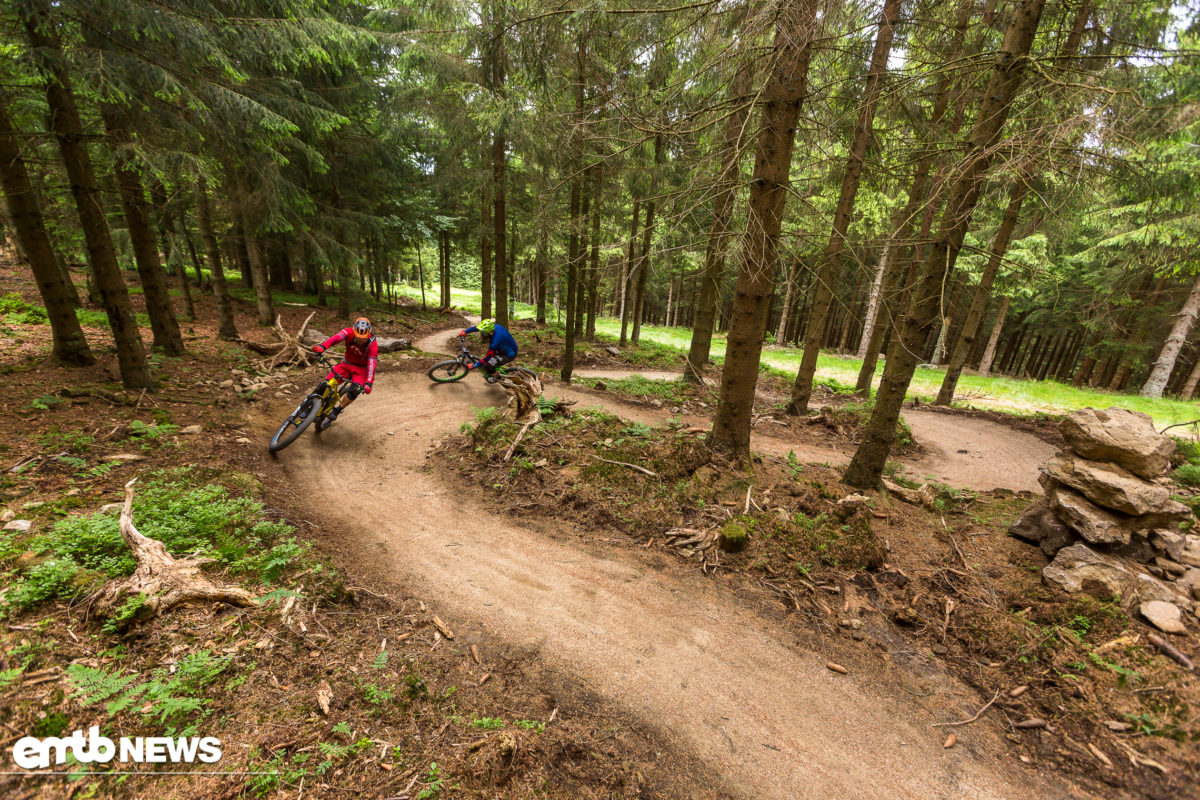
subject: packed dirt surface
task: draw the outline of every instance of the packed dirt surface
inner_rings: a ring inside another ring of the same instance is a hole
[[[1051,784],[1007,757],[994,724],[982,721],[951,751],[941,747],[946,730],[930,724],[968,717],[977,704],[974,693],[943,675],[931,697],[886,696],[868,674],[840,675],[828,669],[823,654],[795,651],[782,642],[778,630],[729,591],[693,573],[673,574],[650,570],[618,553],[589,551],[538,531],[538,522],[500,517],[464,503],[425,467],[429,446],[471,418],[473,408],[502,403],[504,392],[472,376],[457,384],[433,385],[420,373],[383,373],[377,378],[376,392],[320,436],[306,435],[279,456],[279,467],[296,486],[303,486],[322,517],[350,526],[360,537],[344,555],[362,571],[421,590],[448,614],[474,621],[479,633],[540,654],[547,665],[578,677],[596,691],[631,711],[725,776],[724,792],[747,798],[993,798],[1081,796],[1076,788]],[[357,476],[351,502],[343,480],[314,481],[312,476]]]
[[[930,479],[956,487],[982,491],[998,488],[1039,492],[1037,466],[1054,456],[1055,448],[1037,436],[977,417],[907,408],[902,414],[925,452],[914,458],[897,458],[915,479]],[[757,430],[752,438],[752,449],[785,457],[791,450],[803,462],[826,462],[835,467],[847,465],[853,452],[806,443],[768,430],[760,435]],[[577,389],[553,381],[551,394],[576,400],[582,405],[599,406],[612,413],[646,424],[661,424],[677,416],[666,410],[655,410],[631,405],[604,393]],[[672,380],[680,377],[678,373],[651,370],[575,369],[574,375],[612,380],[637,375],[651,380]],[[447,353],[455,342],[452,330],[428,336],[415,343],[416,348],[426,352]],[[711,419],[683,415],[680,421],[690,425],[709,425]]]

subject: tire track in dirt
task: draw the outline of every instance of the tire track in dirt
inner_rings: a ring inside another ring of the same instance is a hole
[[[779,630],[720,584],[691,574],[674,575],[650,569],[618,551],[591,552],[461,502],[425,466],[430,442],[455,431],[474,408],[501,403],[504,392],[473,377],[457,384],[433,385],[418,373],[379,374],[374,392],[320,436],[306,435],[280,456],[279,466],[295,485],[304,487],[325,518],[361,533],[358,546],[346,555],[372,574],[384,574],[433,600],[448,617],[468,621],[491,640],[537,650],[545,663],[571,673],[656,728],[668,739],[715,766],[733,795],[748,798],[995,798],[1080,796],[1067,787],[1053,785],[1011,761],[989,723],[981,721],[949,752],[929,723],[958,717],[974,693],[945,679],[941,691],[919,705],[911,698],[886,695],[869,674],[842,676],[829,672],[820,653],[797,652],[781,643]],[[343,476],[354,484],[354,502],[348,504],[343,480],[313,481],[314,475]]]

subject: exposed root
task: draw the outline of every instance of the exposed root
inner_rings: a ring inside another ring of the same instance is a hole
[[[280,342],[264,345],[243,339],[240,340],[242,344],[255,352],[269,357],[260,360],[259,369],[264,372],[270,372],[280,366],[293,365],[309,365],[314,357],[310,347],[302,342],[307,328],[316,312],[312,311],[302,324],[295,335],[288,333],[282,326],[281,317],[277,315],[273,329]]]
[[[509,393],[508,403],[504,412],[505,417],[529,427],[541,421],[541,414],[538,403],[543,390],[541,382],[537,377],[524,372],[514,371],[504,376],[498,383]]]
[[[111,608],[128,596],[140,593],[147,598],[141,617],[151,618],[177,605],[186,603],[223,602],[241,606],[250,606],[255,602],[255,596],[244,589],[215,583],[201,573],[201,567],[214,561],[208,558],[175,559],[160,541],[143,535],[135,527],[132,518],[133,487],[135,479],[125,484],[125,498],[119,521],[122,537],[133,553],[138,563],[136,571],[126,579],[112,583],[102,589],[99,601],[101,608]]]

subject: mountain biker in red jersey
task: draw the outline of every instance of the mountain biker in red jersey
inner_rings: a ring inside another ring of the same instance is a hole
[[[333,367],[326,380],[334,376],[351,383],[342,393],[342,405],[334,408],[329,417],[330,421],[336,419],[343,409],[351,403],[360,392],[371,393],[378,355],[378,345],[374,336],[372,325],[366,317],[359,317],[352,325],[329,337],[323,342],[312,347],[314,353],[320,354],[333,345],[345,341],[346,345],[344,360]]]

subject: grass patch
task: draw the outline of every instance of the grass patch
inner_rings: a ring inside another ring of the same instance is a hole
[[[673,405],[678,405],[684,402],[695,387],[681,379],[673,381],[651,380],[639,375],[635,375],[626,378],[614,379],[580,378],[579,382],[584,385],[595,387],[600,384],[608,391],[614,394],[632,397],[657,399]]]

